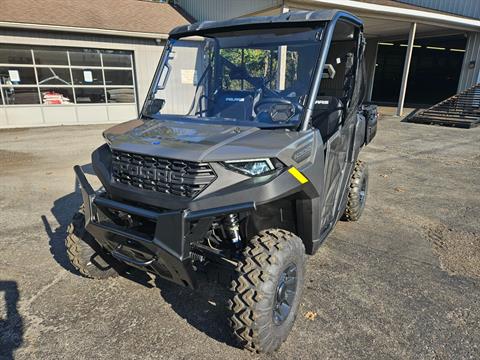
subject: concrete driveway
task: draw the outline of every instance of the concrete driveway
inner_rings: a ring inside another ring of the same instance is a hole
[[[370,187],[366,210],[358,223],[339,223],[317,254],[309,259],[305,292],[298,319],[287,341],[273,359],[407,359],[480,359],[480,149],[480,128],[468,130],[400,123],[398,119],[385,118],[380,121],[378,137],[360,156],[370,165]],[[234,346],[225,317],[224,294],[218,287],[207,287],[195,293],[160,280],[155,285],[140,273],[107,281],[88,280],[74,273],[68,263],[63,244],[67,223],[81,202],[71,168],[76,163],[88,167],[91,151],[102,142],[101,133],[104,126],[82,126],[0,131],[0,358],[35,359],[157,359],[166,358],[251,359],[256,357]]]

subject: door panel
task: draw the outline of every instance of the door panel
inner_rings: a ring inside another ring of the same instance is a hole
[[[324,176],[325,192],[325,196],[324,207],[322,213],[321,223],[323,228],[329,225],[336,220],[342,195],[343,196],[346,184],[345,174],[349,172],[349,152],[351,148],[351,143],[353,130],[352,121],[348,121],[350,122],[340,129],[328,140],[325,152],[325,172]]]

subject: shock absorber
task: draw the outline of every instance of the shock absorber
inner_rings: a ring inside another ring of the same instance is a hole
[[[226,229],[231,240],[233,244],[237,249],[240,248],[242,243],[239,228],[239,224],[238,217],[237,215],[232,213],[227,216],[225,220]]]

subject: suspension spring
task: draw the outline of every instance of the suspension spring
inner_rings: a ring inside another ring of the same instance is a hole
[[[235,214],[229,214],[226,218],[225,223],[226,221],[226,229],[231,240],[235,247],[238,248],[241,246],[241,236],[240,236],[238,216]]]

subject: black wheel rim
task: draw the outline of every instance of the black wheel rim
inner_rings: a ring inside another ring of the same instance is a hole
[[[295,264],[291,263],[281,274],[278,282],[275,294],[275,299],[273,309],[273,320],[276,325],[281,325],[286,319],[290,313],[295,298],[297,285],[297,268]]]

